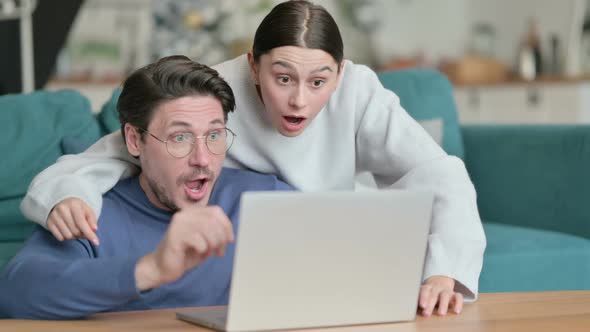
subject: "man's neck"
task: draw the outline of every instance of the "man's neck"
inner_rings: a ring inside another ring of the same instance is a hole
[[[162,203],[152,189],[148,182],[148,180],[143,172],[141,172],[139,176],[139,183],[141,188],[146,195],[149,201],[156,207],[163,210],[171,212],[173,211],[171,208]]]

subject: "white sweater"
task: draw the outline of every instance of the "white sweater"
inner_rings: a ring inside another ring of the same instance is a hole
[[[353,190],[356,173],[366,171],[372,172],[379,187],[410,188],[428,190],[435,194],[432,223],[423,279],[435,275],[449,276],[459,281],[458,288],[468,301],[476,297],[486,241],[476,205],[476,194],[462,161],[458,158],[447,155],[402,107],[397,96],[382,86],[374,72],[365,66],[346,61],[340,84],[325,107],[301,135],[289,138],[278,133],[264,114],[264,109],[248,71],[247,59],[245,55],[213,67],[227,80],[236,95],[236,111],[229,115],[228,125],[238,136],[228,153],[224,166],[275,174],[281,179],[303,191],[330,190]],[[64,156],[34,179],[20,208],[28,218],[44,226],[51,208],[67,197],[78,197],[90,204],[97,216],[100,214],[103,194],[115,185],[118,180],[136,172],[137,161],[128,154],[120,134],[116,132],[103,138],[82,154]]]

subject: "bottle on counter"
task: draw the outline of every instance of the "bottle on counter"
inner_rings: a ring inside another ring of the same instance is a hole
[[[590,7],[586,12],[583,23],[581,36],[580,51],[580,61],[581,71],[584,75],[590,73]]]
[[[521,77],[526,80],[533,80],[543,73],[543,68],[540,39],[535,19],[530,18],[529,24],[527,32],[521,43],[518,55],[518,72]]]

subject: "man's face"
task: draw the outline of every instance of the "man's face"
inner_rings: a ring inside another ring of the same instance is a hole
[[[169,210],[177,210],[194,204],[206,206],[209,200],[211,192],[223,165],[225,154],[214,154],[209,151],[204,137],[196,139],[193,149],[186,157],[176,158],[168,152],[166,144],[146,133],[142,141],[139,135],[140,131],[128,124],[126,126],[127,145],[130,153],[139,157],[142,169],[140,176],[140,185],[152,203],[161,208]],[[207,96],[189,96],[162,103],[155,111],[149,125],[145,130],[164,141],[182,141],[185,133],[191,134],[196,138],[226,127],[221,103],[213,97]]]

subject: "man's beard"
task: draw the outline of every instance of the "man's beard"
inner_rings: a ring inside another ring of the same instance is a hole
[[[151,190],[157,198],[159,202],[174,212],[177,212],[179,209],[169,196],[167,194],[164,187],[155,181],[150,178],[146,176],[147,183]]]
[[[166,207],[176,213],[179,209],[178,207],[167,193],[164,186],[147,176],[146,177],[147,183],[151,190],[154,194],[160,203]],[[208,176],[209,183],[213,183],[215,178],[214,172],[207,168],[193,168],[192,172],[188,174],[182,175],[177,179],[176,184],[180,186],[184,185],[184,183],[202,174]]]

